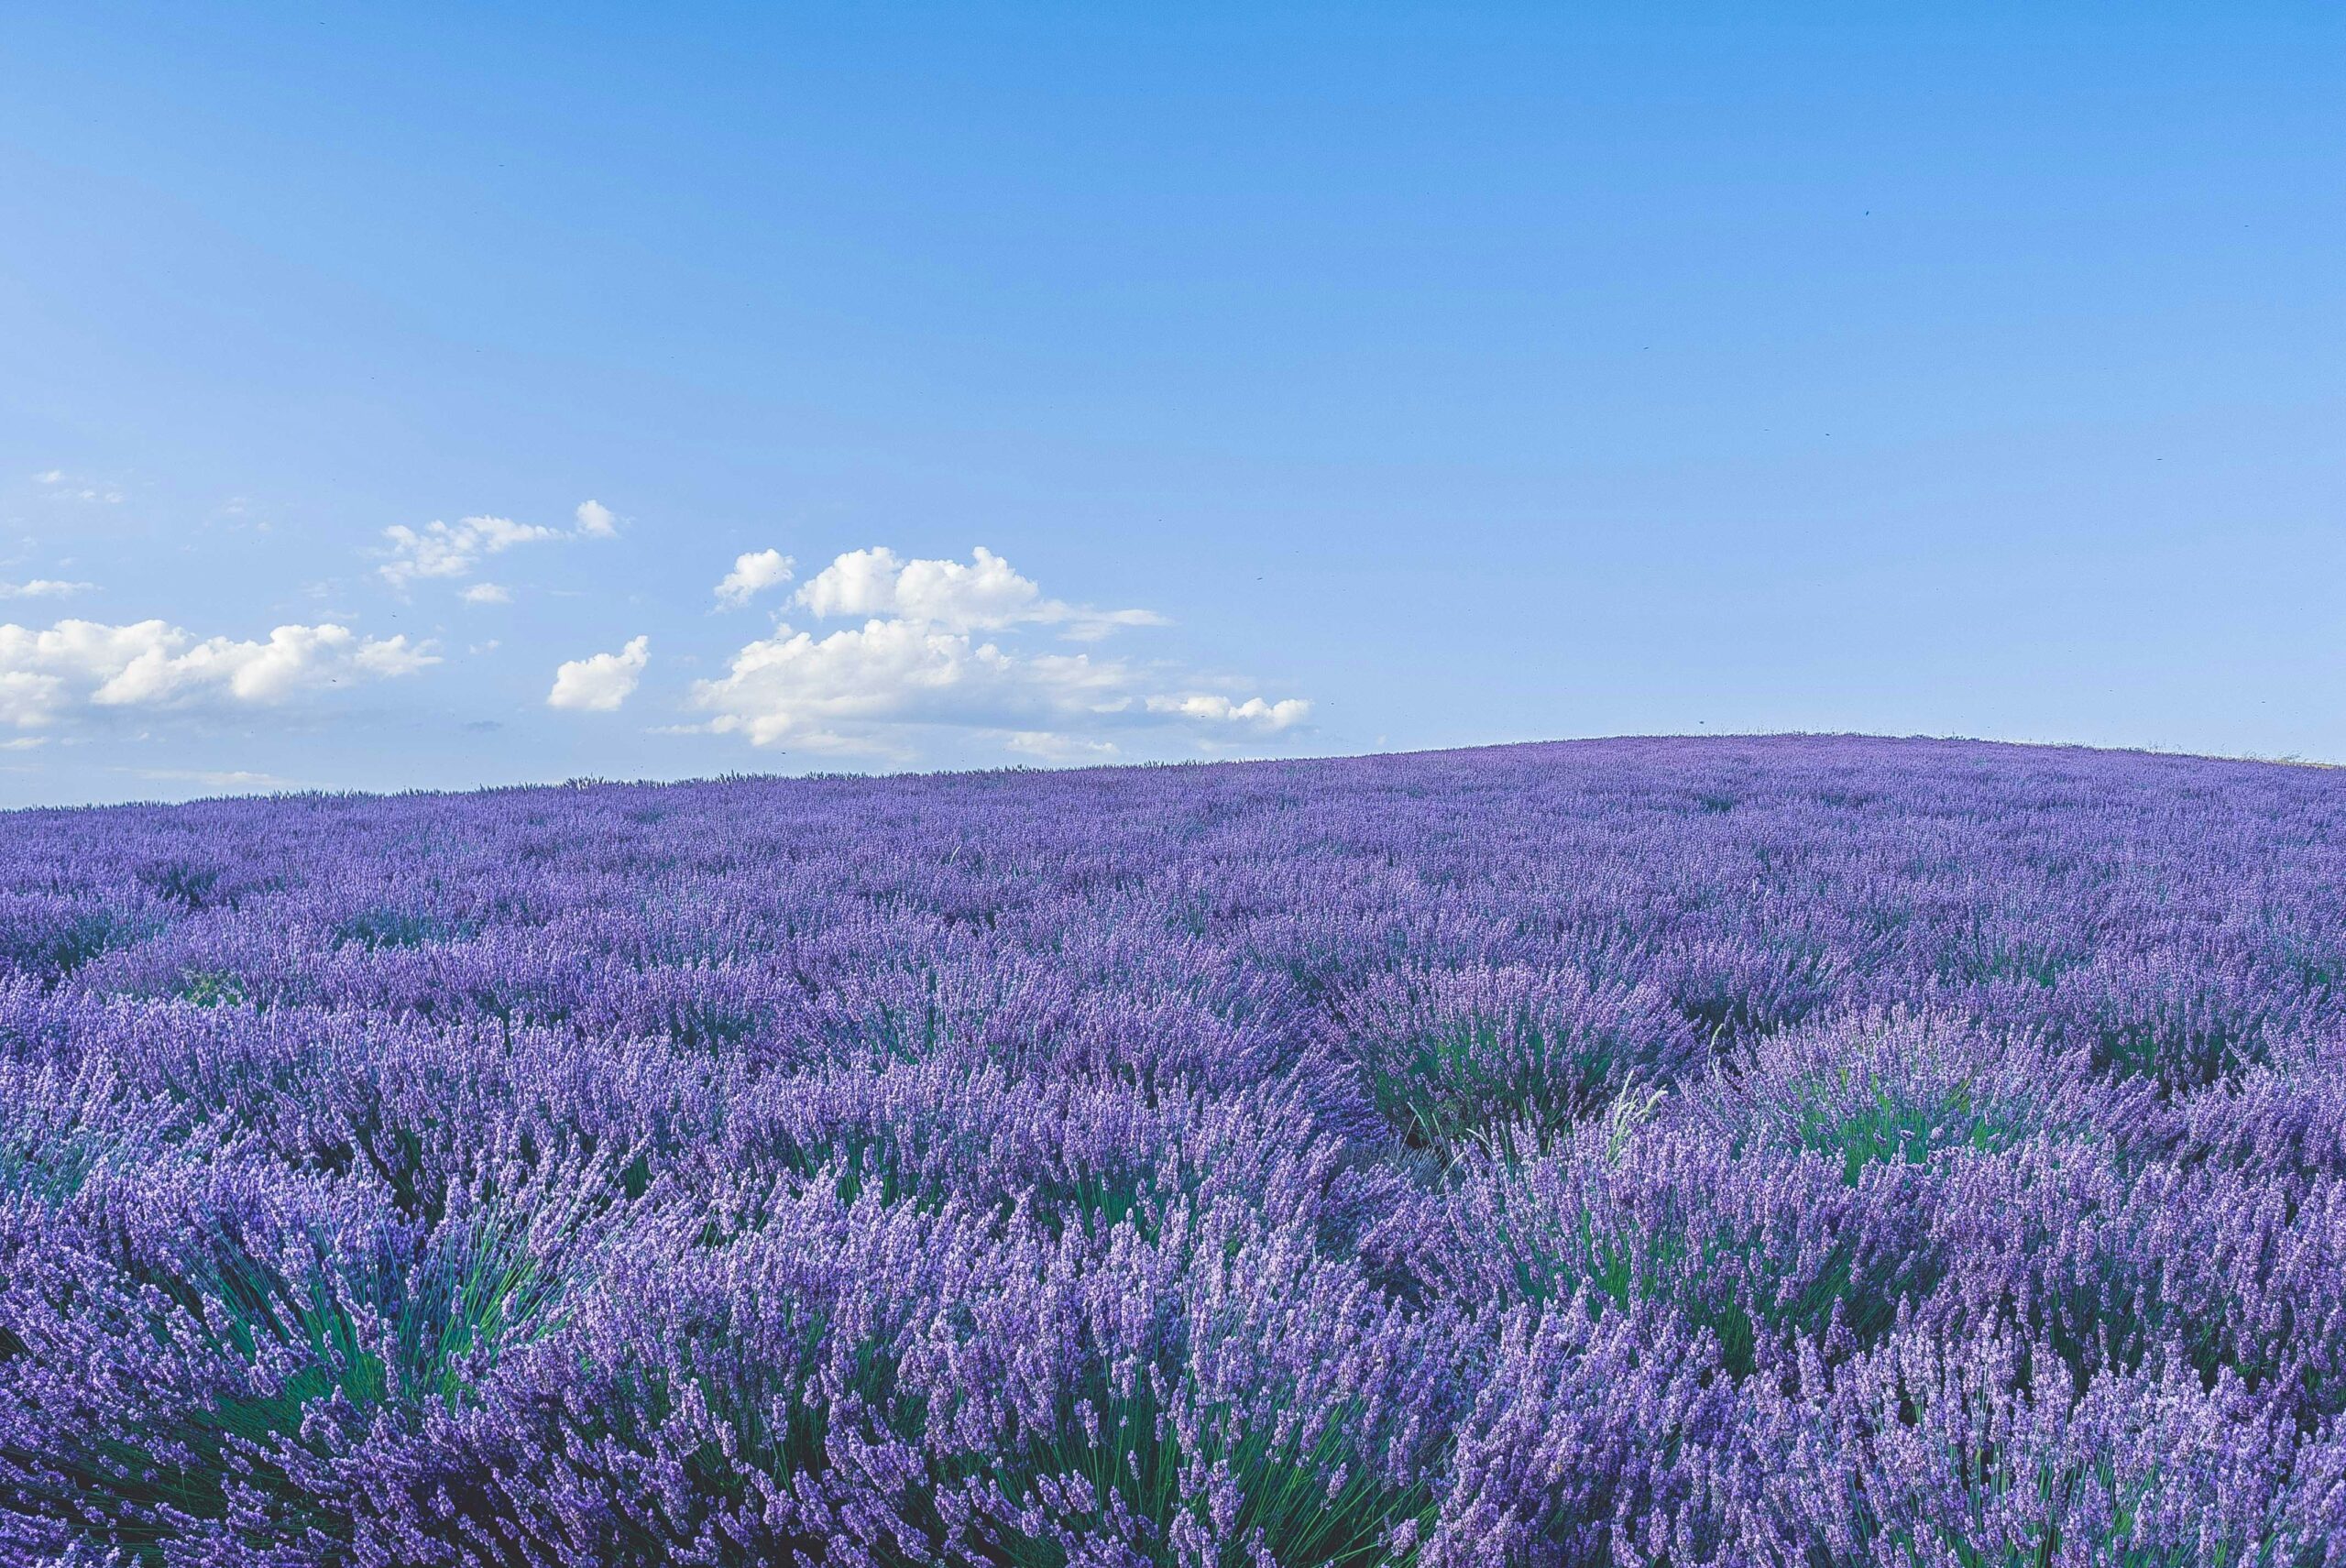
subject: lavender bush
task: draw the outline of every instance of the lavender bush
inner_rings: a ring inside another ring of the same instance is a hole
[[[2317,769],[1925,741],[1611,741],[1342,762],[941,778],[766,780],[13,814],[0,820],[0,1562],[121,1565],[948,1564],[1091,1568],[1521,1564],[2314,1565],[2346,1557],[2346,784]]]

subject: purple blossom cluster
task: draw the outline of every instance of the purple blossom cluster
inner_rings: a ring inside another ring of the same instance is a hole
[[[755,780],[21,813],[0,818],[0,1562],[62,1567],[518,1568],[550,1564],[1287,1568],[1518,1564],[2311,1565],[2346,1560],[2346,783],[2322,769],[1938,742],[1792,739],[1597,742],[1335,762],[872,780]]]

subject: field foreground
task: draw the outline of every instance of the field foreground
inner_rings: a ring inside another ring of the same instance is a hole
[[[0,816],[0,1563],[244,1565],[933,1563],[1080,1565],[2322,1563],[2346,1521],[2346,772],[1915,740],[1604,741],[1351,761],[1170,769],[332,797]]]

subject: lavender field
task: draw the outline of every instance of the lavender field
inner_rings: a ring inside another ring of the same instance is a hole
[[[1326,762],[229,802],[0,817],[0,1560],[12,1564],[2316,1564],[2346,1520],[2346,773],[2299,767],[1940,742],[1796,740],[1592,742]]]

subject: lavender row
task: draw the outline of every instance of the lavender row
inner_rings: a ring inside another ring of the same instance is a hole
[[[0,1559],[64,1564],[1397,1564],[2327,1563],[2346,1515],[2346,777],[2311,769],[1923,741],[1619,741],[1299,764],[280,799],[0,818]]]

